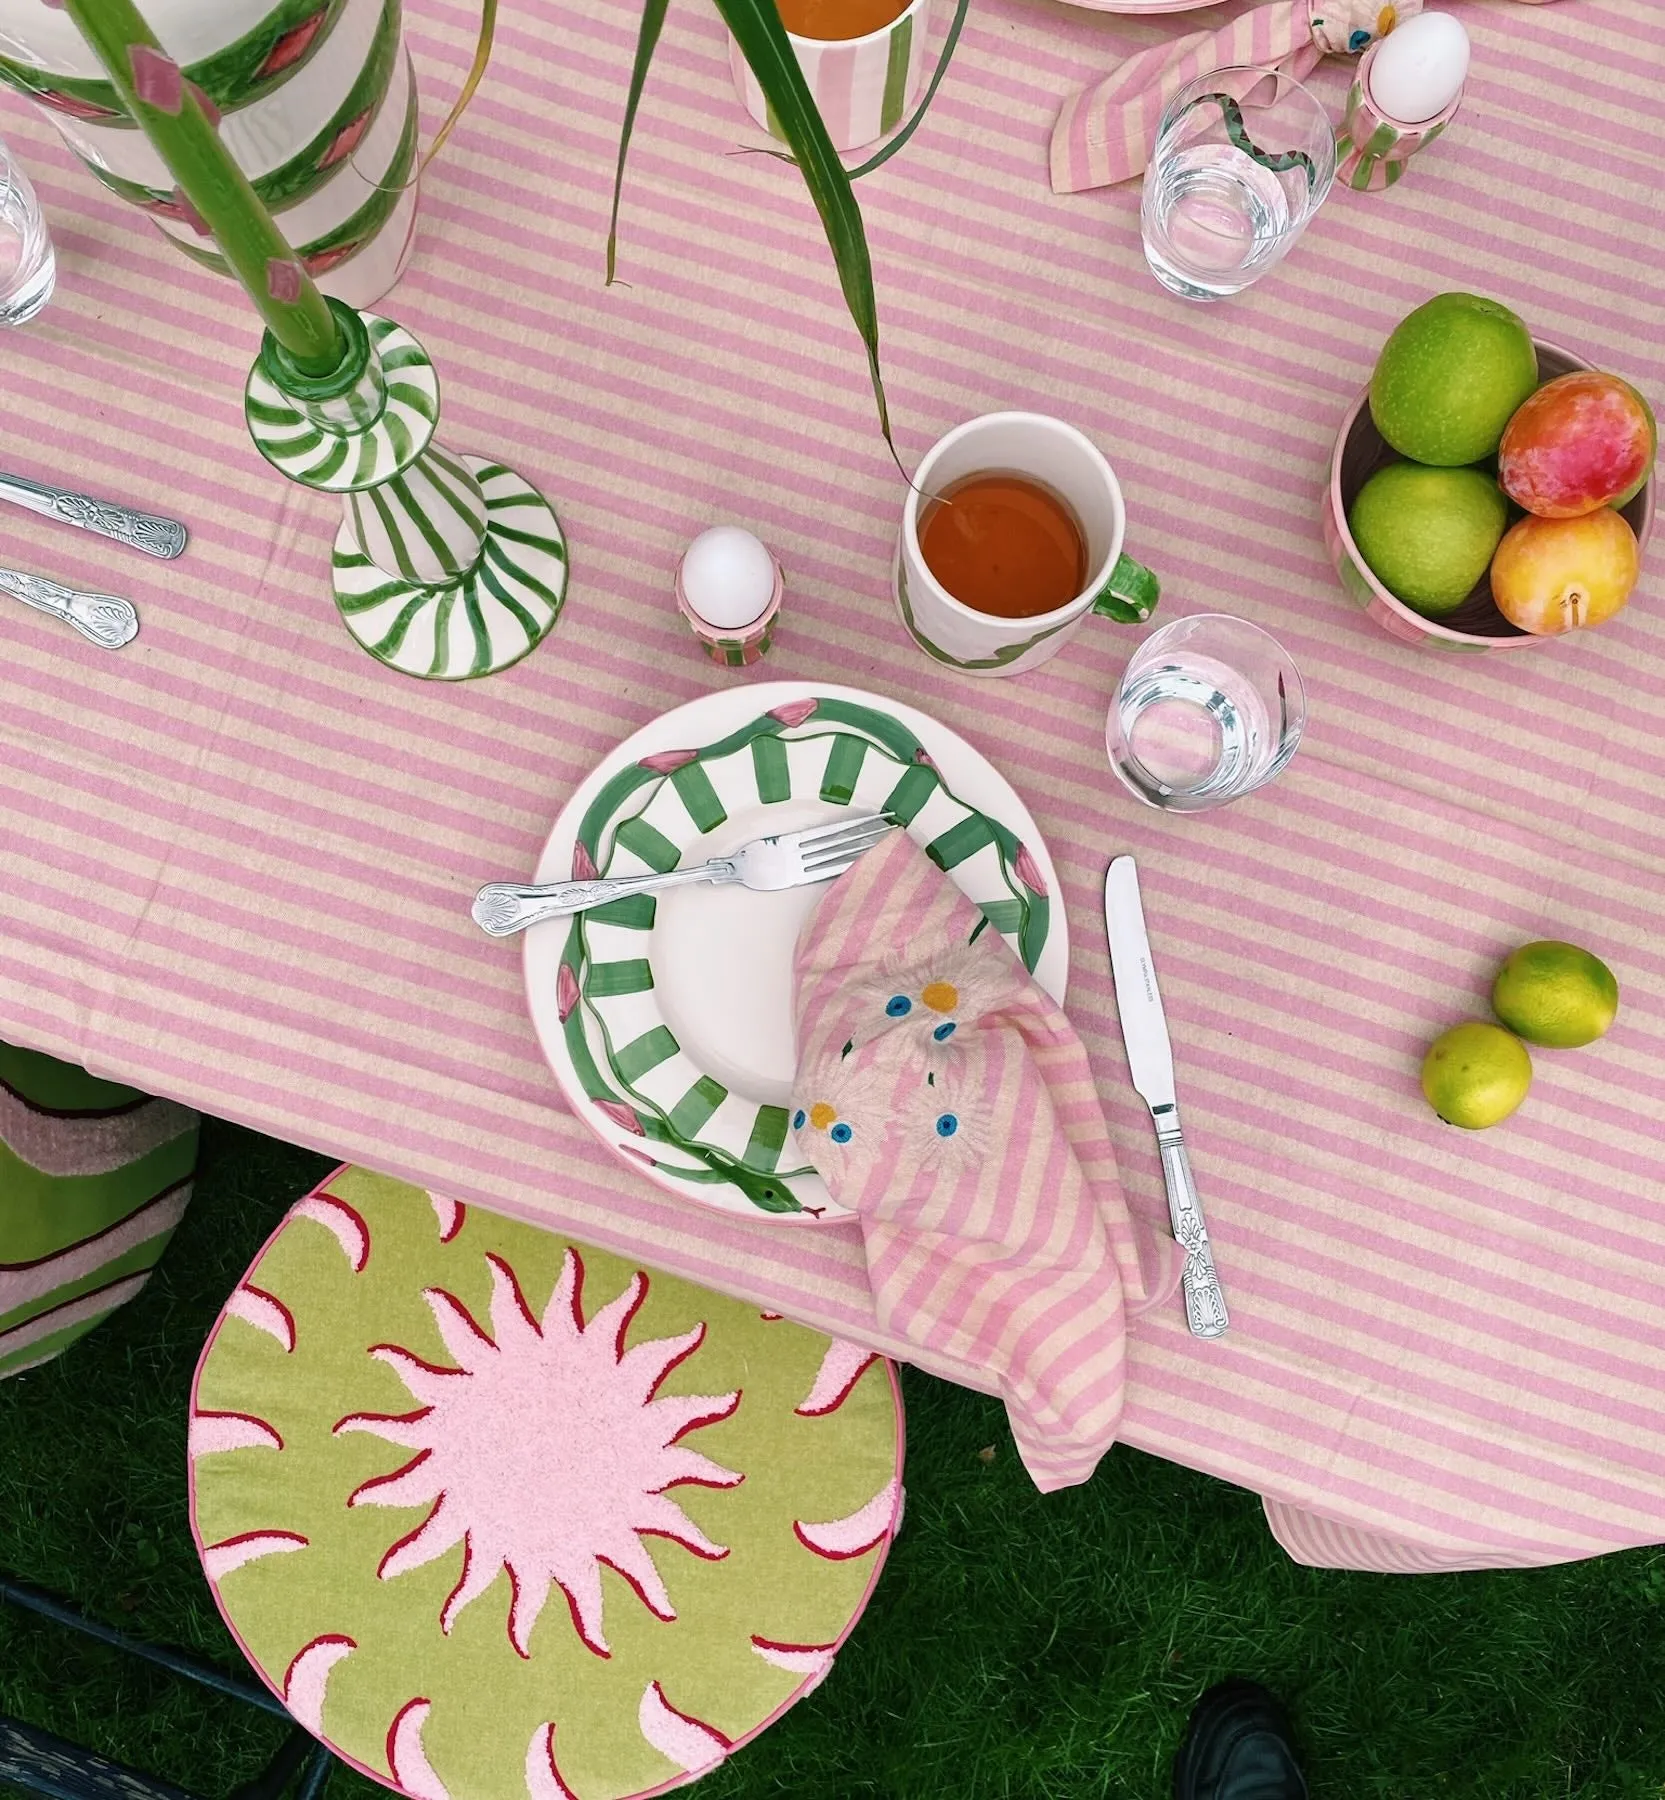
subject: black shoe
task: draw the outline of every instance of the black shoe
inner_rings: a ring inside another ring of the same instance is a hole
[[[1174,1800],[1308,1800],[1308,1788],[1297,1761],[1290,1722],[1282,1704],[1261,1684],[1234,1677],[1211,1688],[1198,1700],[1174,1763]]]

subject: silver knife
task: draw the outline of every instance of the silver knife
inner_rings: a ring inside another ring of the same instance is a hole
[[[53,518],[96,533],[154,557],[172,559],[183,553],[189,536],[183,524],[83,494],[0,472],[0,498],[49,518]]]
[[[1133,1085],[1149,1107],[1155,1127],[1174,1236],[1185,1252],[1182,1289],[1189,1329],[1198,1337],[1215,1338],[1227,1331],[1229,1319],[1184,1141],[1177,1107],[1171,1046],[1144,919],[1136,866],[1131,855],[1113,859],[1105,881],[1105,911],[1118,1008]]]

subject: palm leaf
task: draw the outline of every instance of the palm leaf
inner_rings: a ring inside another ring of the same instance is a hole
[[[659,40],[669,0],[643,0],[643,9],[625,112],[621,127],[606,253],[606,281],[610,285],[615,281],[618,221],[626,158],[648,69]]]
[[[773,0],[716,0],[717,8],[752,69],[799,166],[823,224],[849,312],[865,347],[881,430],[895,458],[880,365],[877,316],[869,249],[850,179],[835,150],[813,100]],[[662,29],[668,0],[645,0],[620,142],[608,246],[608,280],[614,279],[617,220],[625,161],[646,74]]]

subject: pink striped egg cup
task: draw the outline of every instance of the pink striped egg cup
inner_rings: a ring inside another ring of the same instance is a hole
[[[931,0],[912,0],[890,24],[858,38],[837,40],[805,38],[788,32],[788,37],[835,149],[846,152],[883,138],[901,124],[916,101],[923,85]],[[737,91],[749,115],[759,126],[777,136],[762,89],[736,42],[730,37],[730,64]]]
[[[1380,468],[1399,459],[1381,437],[1370,414],[1368,383],[1347,412],[1334,444],[1322,520],[1325,541],[1344,590],[1389,637],[1419,647],[1471,653],[1518,650],[1554,643],[1557,639],[1523,632],[1506,620],[1493,601],[1488,575],[1483,575],[1468,598],[1453,613],[1440,620],[1426,618],[1401,602],[1373,575],[1357,547],[1347,523],[1347,511],[1366,480]],[[1594,366],[1568,349],[1534,338],[1540,382]],[[1655,507],[1655,482],[1651,479],[1622,511],[1644,549],[1652,529]]]

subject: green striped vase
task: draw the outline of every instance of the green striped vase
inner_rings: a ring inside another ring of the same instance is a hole
[[[418,125],[414,77],[402,42],[400,0],[147,0],[146,18],[218,123],[222,141],[322,288],[355,306],[370,306],[397,281],[413,241],[417,196],[414,181]],[[88,169],[113,192],[144,210],[162,233],[195,260],[224,273],[223,259],[149,138],[132,123],[104,69],[64,12],[35,0],[0,0],[0,79],[38,102]]]
[[[139,1093],[38,1053],[0,1044],[0,1377],[48,1362],[139,1291],[164,1249],[187,1204],[197,1156],[198,1116],[184,1107]]]

